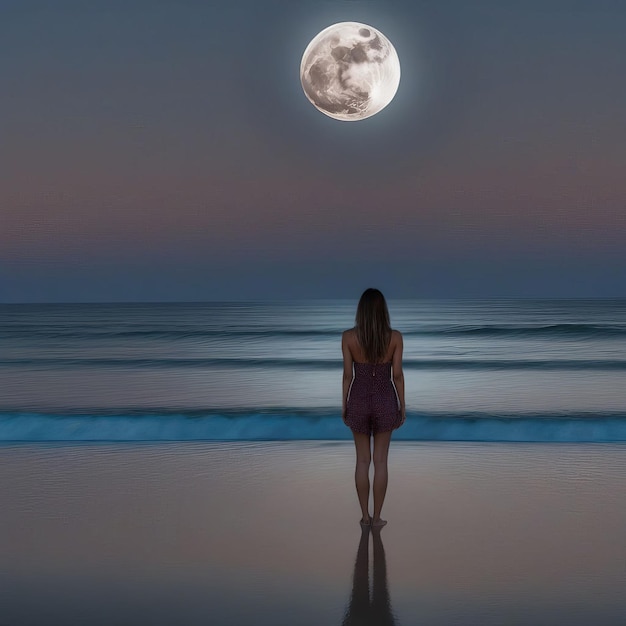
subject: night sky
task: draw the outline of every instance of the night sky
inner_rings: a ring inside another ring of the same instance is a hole
[[[626,4],[623,0],[442,0],[410,1],[230,0],[226,1],[0,0],[0,302],[182,301],[357,297],[365,287],[376,286],[391,298],[472,297],[625,297],[626,288]],[[339,122],[320,113],[305,98],[298,75],[303,49],[320,30],[337,21],[360,21],[378,28],[391,40],[400,58],[402,76],[396,97],[381,113],[360,122]]]

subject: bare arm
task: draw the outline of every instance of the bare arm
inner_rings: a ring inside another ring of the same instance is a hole
[[[403,340],[401,333],[397,332],[397,343],[393,353],[392,362],[393,381],[396,388],[399,400],[402,417],[402,423],[404,423],[406,416],[405,398],[404,377],[402,367]]]
[[[353,377],[353,360],[352,355],[347,344],[346,334],[345,331],[342,335],[343,370],[343,388],[342,399],[343,397],[342,406],[342,418],[345,422],[346,416],[346,410],[348,393]]]

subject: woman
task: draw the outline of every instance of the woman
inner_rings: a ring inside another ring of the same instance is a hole
[[[342,339],[343,364],[343,402],[342,415],[344,423],[352,430],[356,449],[355,483],[362,514],[361,525],[383,526],[387,523],[380,518],[388,481],[387,458],[392,431],[402,425],[405,420],[404,379],[402,369],[402,357],[403,343],[401,333],[391,329],[386,301],[382,293],[376,289],[367,289],[362,295],[358,304],[356,316],[356,326],[343,332]],[[373,459],[374,463],[374,482],[373,487],[374,505],[373,518],[369,514],[369,468],[371,460],[370,438],[374,439]]]

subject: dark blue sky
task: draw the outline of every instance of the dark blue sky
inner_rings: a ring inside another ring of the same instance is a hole
[[[97,0],[42,2],[0,0],[0,113],[0,302],[252,299],[302,297],[356,297],[366,286],[379,286],[389,297],[580,296],[626,296],[626,190],[626,4],[620,1],[427,1],[423,2],[293,1],[164,2]],[[396,99],[379,114],[362,122],[342,123],[320,114],[304,97],[298,75],[301,54],[314,34],[336,21],[362,21],[378,28],[392,41],[400,58],[402,77]]]

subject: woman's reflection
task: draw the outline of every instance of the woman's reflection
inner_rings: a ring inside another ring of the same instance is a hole
[[[381,536],[381,527],[363,526],[355,562],[352,592],[349,604],[343,619],[342,626],[386,626],[395,625],[396,621],[393,615],[387,583],[386,561]],[[370,600],[369,571],[369,541],[370,527],[373,541],[373,586]]]

